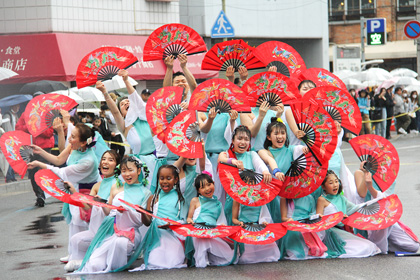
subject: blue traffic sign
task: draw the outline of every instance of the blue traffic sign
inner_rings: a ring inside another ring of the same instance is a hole
[[[374,19],[368,19],[366,20],[367,30],[367,45],[382,45],[386,43],[386,19],[384,18],[376,18]]]
[[[230,22],[223,11],[223,9],[218,16],[211,30],[211,37],[214,38],[223,38],[234,37],[234,29]]]
[[[406,36],[411,39],[416,39],[420,37],[420,22],[415,20],[414,20],[407,22],[404,27],[404,31]]]

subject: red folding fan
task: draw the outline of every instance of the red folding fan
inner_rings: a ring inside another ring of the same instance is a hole
[[[358,106],[355,100],[346,89],[341,89],[336,87],[330,86],[324,86],[320,87],[317,87],[309,91],[305,94],[305,98],[311,98],[319,103],[331,116],[334,120],[340,122],[341,126],[345,128],[354,134],[358,135],[361,129],[362,125],[362,119],[360,111]]]
[[[257,46],[254,51],[254,55],[263,63],[268,67],[275,66],[277,67],[277,72],[278,72],[288,77],[297,79],[302,72],[307,69],[303,59],[300,55],[294,48],[287,44],[279,41],[268,41]]]
[[[150,96],[146,105],[146,115],[149,125],[153,132],[160,140],[165,141],[165,131],[169,124],[173,119],[176,116],[182,111],[180,104],[182,102],[182,98],[184,89],[181,87],[172,86],[158,89]]]
[[[331,117],[317,102],[311,99],[309,100],[306,99],[302,102],[291,104],[291,107],[294,118],[299,129],[305,132],[306,134],[301,140],[305,143],[320,165],[327,163],[336,149],[337,139],[337,132],[335,123]]]
[[[313,155],[310,153],[301,155],[292,162],[290,167],[285,174],[285,179],[282,187],[278,195],[285,198],[292,199],[303,197],[312,193],[320,186],[327,172],[328,164],[320,165]]]
[[[45,192],[63,202],[71,204],[79,207],[83,207],[83,204],[73,199],[71,195],[67,191],[66,186],[61,178],[52,171],[48,169],[41,169],[35,173],[35,180],[38,186],[40,186]]]
[[[208,112],[214,106],[219,113],[227,113],[231,110],[235,110],[240,113],[247,113],[251,112],[248,100],[242,89],[229,81],[224,79],[210,79],[200,84],[193,92],[189,102],[189,110],[194,110],[204,112]]]
[[[307,219],[304,219],[296,221],[285,222],[283,223],[287,229],[287,230],[301,232],[317,232],[326,230],[336,225],[342,221],[343,217],[343,212],[337,212],[333,214],[326,215],[321,218],[319,215],[315,215],[315,217],[311,217]]]
[[[120,69],[126,69],[138,62],[137,57],[127,50],[120,48],[107,46],[109,47],[101,47],[87,54],[81,61],[77,69],[76,78],[77,88],[81,88],[94,85],[98,80],[102,81],[111,79],[117,74]]]
[[[250,46],[242,40],[240,39],[236,40],[227,41],[215,44],[206,54],[202,62],[201,69],[206,70],[225,71],[229,66],[233,66],[236,71],[242,66],[249,70],[250,69],[264,68],[265,66],[261,61],[254,56],[254,48]]]
[[[255,171],[245,169],[241,171],[235,166],[226,163],[222,163],[218,165],[221,184],[227,193],[236,201],[241,204],[248,206],[261,206],[266,204],[273,200],[278,194],[282,185],[282,181],[274,179],[268,184],[264,183],[262,174],[254,172]]]
[[[201,36],[193,29],[188,26],[181,24],[174,23],[170,24],[167,24],[160,27],[153,31],[146,41],[143,52],[143,61],[149,61],[165,59],[168,56],[172,55],[176,58],[180,54],[185,54],[187,55],[206,52],[207,48],[205,43]]]
[[[96,206],[106,208],[119,210],[120,211],[126,210],[122,207],[115,206],[111,204],[107,204],[107,200],[98,198],[93,196],[77,192],[71,195],[71,198],[75,201],[82,203],[91,204],[89,205]]]
[[[251,107],[259,107],[263,101],[269,101],[270,106],[277,106],[281,104],[289,104],[298,101],[301,97],[298,90],[295,85],[290,79],[283,75],[279,73],[273,72],[262,72],[254,75],[249,79],[246,82],[242,87],[242,89],[247,96],[249,102]]]
[[[216,226],[208,225],[197,223],[194,224],[172,225],[171,224],[170,228],[177,233],[184,236],[189,236],[199,238],[221,238],[229,236],[239,231],[242,228],[239,226]]]
[[[272,243],[281,238],[287,233],[287,229],[280,223],[273,223],[266,226],[262,224],[249,223],[244,225],[239,231],[229,237],[234,240],[241,243],[260,245]]]
[[[1,150],[7,161],[15,172],[22,176],[20,177],[23,179],[26,173],[28,167],[27,164],[32,160],[33,156],[33,151],[30,146],[32,143],[32,136],[29,134],[22,131],[10,131],[3,134],[0,138],[0,142]]]
[[[343,224],[362,230],[377,230],[386,228],[396,223],[400,218],[403,212],[402,204],[397,195],[394,194],[387,197],[372,203],[368,202],[364,206],[360,208],[354,213],[347,218],[343,220]]]
[[[372,173],[372,178],[382,191],[386,191],[396,179],[399,169],[399,165],[400,165],[398,153],[394,146],[387,140],[383,137],[371,134],[357,136],[349,141],[349,142],[355,152],[361,161],[366,161],[365,169]]]
[[[119,199],[119,202],[120,201],[136,210],[137,211],[139,212],[164,221],[170,224],[175,225],[181,225],[180,223],[172,220],[168,218],[165,218],[154,215],[152,212],[145,209],[144,209],[138,205],[133,204],[122,199]]]
[[[196,112],[191,110],[189,110],[181,113],[176,116],[169,125],[166,131],[166,144],[169,149],[175,154],[181,156],[185,158],[203,158],[203,148],[201,140],[201,136],[198,123],[197,121]]]
[[[36,137],[52,126],[53,122],[56,117],[61,117],[59,110],[63,109],[64,110],[69,111],[78,105],[75,101],[67,96],[59,94],[44,94],[36,97],[31,100],[27,105],[23,114],[25,119],[28,130],[32,136]]]
[[[326,86],[332,86],[340,88],[346,90],[346,86],[342,80],[330,72],[325,69],[321,68],[310,68],[305,70],[300,74],[299,79],[301,81],[305,80],[309,80],[313,81],[316,85],[317,87]]]

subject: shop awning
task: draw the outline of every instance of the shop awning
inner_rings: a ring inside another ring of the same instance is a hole
[[[130,76],[137,80],[152,80],[163,79],[166,69],[163,61],[142,62],[143,48],[148,36],[97,35],[86,34],[49,33],[47,34],[9,35],[0,36],[0,66],[8,68],[18,73],[19,75],[9,79],[1,81],[0,83],[26,83],[41,80],[74,81],[76,77],[76,71],[79,63],[85,55],[97,48],[104,46],[115,46],[123,48],[131,52],[138,57],[139,62],[129,69]],[[218,72],[201,70],[201,62],[205,54],[190,55],[187,65],[197,80],[198,79],[211,78],[217,76]],[[180,71],[179,63],[175,62],[174,71]]]

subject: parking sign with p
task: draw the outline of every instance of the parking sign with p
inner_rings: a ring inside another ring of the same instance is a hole
[[[386,19],[384,18],[376,18],[374,19],[368,19],[366,20],[367,28],[367,45],[382,45],[386,43]]]

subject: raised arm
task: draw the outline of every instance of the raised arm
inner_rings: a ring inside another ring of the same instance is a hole
[[[215,108],[216,107],[212,107],[209,112],[207,120],[206,117],[203,112],[199,112],[199,124],[201,132],[205,133],[209,133],[210,130],[212,126],[214,120],[217,115]]]
[[[178,57],[182,71],[183,72],[186,79],[190,88],[191,93],[192,92],[196,89],[197,85],[196,81],[194,77],[188,68],[187,65],[188,58],[187,55],[183,54],[179,54]]]
[[[163,87],[172,86],[173,82],[173,67],[174,59],[173,55],[170,55],[165,58],[164,62],[167,68],[166,67],[166,71],[163,82]]]
[[[112,114],[117,125],[118,130],[122,133],[124,134],[125,130],[125,124],[124,119],[121,114],[116,104],[109,95],[104,85],[101,81],[97,81],[96,84],[96,88],[100,90],[101,91],[110,110]]]

